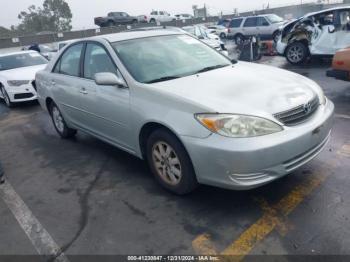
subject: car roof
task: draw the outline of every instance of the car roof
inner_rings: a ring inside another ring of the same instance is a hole
[[[91,40],[104,39],[110,42],[114,42],[143,38],[156,36],[175,35],[183,34],[185,33],[175,31],[170,29],[156,29],[154,30],[134,31],[129,31],[112,34],[99,36],[88,38],[86,39]]]
[[[36,51],[28,50],[24,51],[20,51],[14,52],[2,53],[1,52],[0,57],[4,57],[13,55],[22,54],[37,53]]]
[[[326,9],[320,11],[314,12],[309,13],[303,16],[304,17],[315,16],[313,15],[321,14],[326,12],[339,10],[346,9],[350,9],[350,8],[349,4],[348,6],[342,6]]]

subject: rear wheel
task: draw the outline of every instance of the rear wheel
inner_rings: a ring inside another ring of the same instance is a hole
[[[226,34],[225,33],[221,33],[220,36],[221,39],[225,39],[226,38]]]
[[[77,130],[69,128],[66,123],[58,107],[57,106],[53,101],[50,105],[50,112],[53,123],[56,130],[60,137],[66,139],[71,138],[75,136],[77,132]]]
[[[165,129],[158,129],[151,134],[147,142],[147,159],[150,167],[157,181],[166,189],[176,194],[181,195],[187,194],[193,191],[198,185],[192,163],[182,143],[171,133]]]
[[[294,42],[287,47],[286,52],[285,54],[288,61],[290,63],[294,65],[298,65],[304,63],[308,57],[309,55],[306,45],[300,42]]]
[[[9,106],[9,108],[13,107],[14,103],[12,103],[4,87],[2,85],[1,88],[1,92],[4,100],[8,108]]]

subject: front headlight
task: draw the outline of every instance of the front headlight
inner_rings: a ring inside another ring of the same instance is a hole
[[[256,137],[270,134],[282,131],[283,129],[281,126],[274,122],[263,118],[251,116],[230,114],[196,114],[195,117],[202,125],[211,131],[226,137],[239,138]]]
[[[11,80],[7,81],[8,85],[11,86],[19,86],[27,84],[29,84],[30,80]]]

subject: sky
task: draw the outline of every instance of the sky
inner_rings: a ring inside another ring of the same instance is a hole
[[[182,13],[192,13],[192,5],[203,6],[205,3],[211,15],[217,15],[221,10],[226,14],[233,12],[234,8],[238,8],[238,12],[260,9],[269,3],[270,7],[281,6],[287,4],[300,4],[301,1],[306,2],[313,2],[308,0],[189,0],[133,0],[66,0],[72,10],[73,16],[72,24],[74,29],[94,28],[93,18],[97,16],[104,16],[110,11],[124,11],[134,16],[148,14],[154,9],[165,10],[171,14]],[[0,26],[8,27],[19,24],[17,16],[21,11],[26,10],[31,4],[41,6],[44,0],[0,0]]]

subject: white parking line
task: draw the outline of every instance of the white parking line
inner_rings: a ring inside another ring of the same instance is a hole
[[[15,191],[11,185],[7,182],[0,186],[0,196],[4,201],[15,217],[19,224],[22,228],[39,254],[45,256],[58,257],[53,261],[58,262],[69,262],[68,258],[65,255],[58,246],[53,239],[29,209],[21,198]]]
[[[339,114],[335,114],[336,119],[337,118],[350,119],[350,116],[349,115]]]

